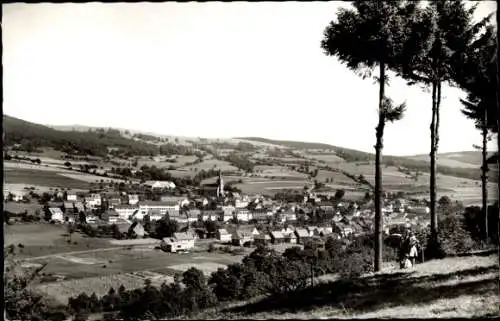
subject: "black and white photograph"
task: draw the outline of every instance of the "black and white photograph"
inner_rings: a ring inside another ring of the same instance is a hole
[[[500,317],[499,204],[499,109],[498,14],[496,1],[428,0],[333,1],[125,2],[2,3],[3,221],[3,319],[41,321],[152,320],[496,318]]]

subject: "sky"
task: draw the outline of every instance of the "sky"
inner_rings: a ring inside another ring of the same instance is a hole
[[[363,80],[334,58],[326,56],[320,46],[324,29],[335,17],[338,8],[348,3],[336,2],[289,2],[127,3],[3,4],[3,113],[35,123],[58,125],[78,125],[120,128],[170,135],[213,138],[256,136],[274,139],[320,142],[374,153],[375,127],[377,122],[378,86],[371,79]],[[431,94],[418,87],[408,87],[404,81],[392,78],[387,94],[397,103],[406,101],[408,108],[404,119],[385,128],[384,153],[394,155],[427,154],[430,146]],[[446,86],[442,90],[441,120],[439,152],[471,150],[473,144],[480,145],[481,137],[473,122],[461,115],[459,98],[466,98],[460,90]],[[482,1],[477,11],[478,18],[496,11],[495,1]]]

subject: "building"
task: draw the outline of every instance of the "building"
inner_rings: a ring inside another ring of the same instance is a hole
[[[80,202],[78,200],[74,205],[75,209],[78,213],[85,212],[85,207],[83,203],[84,202]]]
[[[211,183],[203,184],[200,190],[200,194],[206,197],[212,197],[223,198],[225,195],[224,187],[224,183],[222,177],[221,171],[219,169],[219,174],[217,179],[215,183]]]
[[[290,232],[292,233],[288,233],[284,234],[284,242],[287,243],[296,244],[297,242],[297,238],[294,232]]]
[[[231,243],[232,241],[232,235],[225,229],[218,229],[216,235],[217,239],[222,243]]]
[[[249,203],[247,200],[236,199],[235,202],[235,207],[238,208],[244,208],[248,207]]]
[[[270,235],[271,243],[274,244],[280,244],[285,242],[285,238],[282,232],[280,231],[272,231],[268,234]]]
[[[173,182],[167,181],[146,181],[143,185],[147,187],[149,187],[153,189],[175,189],[176,187],[176,186]]]
[[[64,214],[60,208],[58,207],[50,207],[48,210],[51,216],[51,220],[57,222],[63,222],[64,220]]]
[[[85,205],[89,207],[89,208],[93,208],[100,207],[101,205],[101,196],[98,194],[92,194],[86,197],[85,198]]]
[[[187,251],[194,248],[195,240],[194,236],[190,233],[185,232],[183,233],[174,233],[173,237],[163,239],[160,245],[161,249],[165,251],[175,253],[181,251]]]
[[[309,233],[306,229],[302,228],[297,228],[294,233],[295,233],[297,239],[297,243],[300,244],[305,244],[308,240],[309,242],[310,237]]]
[[[142,220],[144,216],[148,214],[152,210],[157,210],[163,215],[167,214],[167,212],[172,216],[179,216],[180,207],[177,202],[163,202],[149,201],[145,201],[139,204],[139,211],[133,216],[138,219]]]
[[[168,196],[162,196],[160,200],[162,202],[176,204],[178,204],[180,208],[189,205],[190,201],[186,197]]]
[[[109,224],[116,224],[119,220],[120,216],[116,211],[112,210],[107,210],[101,215],[101,219]]]
[[[249,210],[243,209],[237,209],[234,213],[234,218],[235,218],[239,221],[247,222],[251,220],[252,218],[252,214]]]
[[[217,210],[204,210],[200,212],[200,217],[202,221],[216,221],[220,219],[221,215],[223,216],[224,214],[224,212]]]
[[[76,193],[67,193],[66,198],[67,201],[71,201],[75,202],[79,199],[78,198]]]
[[[67,215],[71,215],[75,213],[75,210],[74,203],[70,202],[64,202],[63,206],[64,208],[64,213]]]
[[[266,245],[271,242],[271,238],[269,234],[265,233],[261,233],[263,234],[255,235],[254,238],[254,244],[257,245]]]
[[[232,241],[233,245],[244,246],[242,245],[252,244],[254,240],[254,236],[251,231],[242,229],[238,229],[232,233]]]
[[[114,209],[119,215],[121,219],[127,219],[134,215],[139,209],[139,207],[138,206],[130,205],[119,205],[114,208]]]
[[[134,205],[138,204],[139,200],[139,196],[136,194],[131,194],[129,195],[128,196],[128,204],[130,205]]]

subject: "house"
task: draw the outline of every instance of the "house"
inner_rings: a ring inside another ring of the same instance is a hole
[[[145,181],[143,185],[147,187],[149,187],[153,189],[175,189],[176,187],[176,186],[173,182],[167,181]]]
[[[150,210],[154,209],[159,210],[164,216],[168,212],[172,216],[178,216],[180,209],[180,205],[176,202],[164,202],[148,201],[144,201],[139,204],[139,211],[133,215],[137,218],[142,220],[144,216],[148,214]]]
[[[310,238],[310,236],[308,230],[303,228],[296,228],[294,232],[296,236],[298,245],[299,244],[305,244]]]
[[[221,206],[220,209],[221,210],[223,211],[225,215],[233,215],[236,209],[234,206],[230,205],[224,205],[226,206]]]
[[[128,205],[122,204],[124,205],[119,205],[114,207],[114,211],[115,211],[119,214],[120,218],[127,219],[132,216],[133,216],[135,212],[139,210],[139,208],[138,206]]]
[[[333,228],[331,227],[318,227],[317,231],[316,229],[316,234],[322,237],[325,237],[331,235],[333,232]]]
[[[85,212],[85,207],[83,203],[77,201],[74,205],[75,209],[78,213]]]
[[[64,202],[63,206],[64,210],[64,212],[67,216],[68,215],[72,214],[71,215],[75,213],[75,210],[74,203],[70,202]]]
[[[296,244],[297,242],[297,238],[294,232],[290,232],[292,233],[288,233],[284,234],[284,242],[287,243]]]
[[[108,200],[108,206],[111,210],[112,209],[117,206],[121,205],[121,198],[117,197],[113,197]]]
[[[297,215],[293,212],[288,211],[280,214],[281,220],[282,222],[291,221],[296,221],[297,219]]]
[[[175,253],[179,251],[187,251],[194,248],[195,241],[194,237],[191,233],[186,232],[182,233],[174,233],[173,237],[163,239],[160,245],[161,249],[165,251]]]
[[[243,209],[236,209],[234,213],[234,218],[235,218],[239,221],[247,222],[252,219],[252,214],[249,210]]]
[[[244,245],[253,243],[254,239],[254,236],[251,231],[242,229],[238,229],[232,233],[232,243],[235,245],[242,246]]]
[[[180,208],[189,205],[190,201],[186,197],[168,196],[161,196],[161,197],[160,201],[163,202],[175,204],[178,204]]]
[[[225,229],[218,229],[216,235],[217,239],[222,243],[231,243],[232,239],[232,235]]]
[[[338,233],[343,237],[346,237],[354,232],[353,228],[346,224],[341,222],[337,223],[336,223],[333,230]]]
[[[271,241],[274,244],[278,244],[283,243],[285,242],[285,238],[282,232],[280,231],[272,231],[269,233]]]
[[[66,198],[67,202],[68,201],[76,202],[78,199],[77,194],[75,193],[67,193]]]
[[[91,208],[101,207],[102,201],[100,194],[93,193],[86,197],[85,198],[85,204]]]
[[[86,218],[86,223],[91,224],[96,224],[98,220],[98,217],[94,215],[87,215]]]
[[[138,222],[133,222],[129,229],[129,234],[138,238],[143,238],[147,233],[144,228],[142,224]]]
[[[306,228],[308,232],[310,237],[314,236],[316,232],[314,232],[318,229],[317,228],[316,226],[309,226]]]
[[[48,210],[51,216],[51,220],[57,222],[63,222],[64,220],[64,215],[62,211],[59,207],[49,207]]]
[[[246,208],[249,204],[248,200],[246,200],[236,199],[235,202],[235,207],[238,208]]]
[[[162,219],[165,215],[158,209],[150,209],[150,210],[147,215],[151,221],[156,221]]]
[[[116,211],[112,210],[107,210],[101,215],[101,219],[109,224],[115,224],[117,223],[120,216]]]
[[[131,194],[129,195],[128,196],[128,204],[130,205],[134,205],[138,204],[139,200],[139,196],[136,194]]]
[[[234,216],[233,214],[225,213],[222,211],[220,213],[219,211],[219,216],[218,220],[224,222],[228,222],[234,218]]]
[[[220,216],[224,214],[222,211],[216,210],[203,210],[202,212],[201,210],[200,217],[201,221],[213,221],[222,220]]]
[[[281,232],[285,235],[287,234],[294,233],[295,228],[294,230],[293,226],[287,226],[286,228],[282,228]]]
[[[254,244],[257,245],[261,245],[265,246],[266,245],[270,242],[271,242],[271,238],[269,234],[265,233],[261,233],[263,234],[255,235],[254,238]]]

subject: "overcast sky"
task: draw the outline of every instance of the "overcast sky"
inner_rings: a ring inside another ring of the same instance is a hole
[[[259,136],[269,138],[321,142],[370,152],[374,151],[378,90],[373,80],[363,80],[332,57],[325,56],[320,46],[324,29],[335,17],[338,7],[349,5],[342,2],[249,3],[171,3],[108,4],[98,3],[74,4],[3,4],[3,20],[4,114],[41,124],[95,126],[125,128],[171,135],[209,137]],[[402,80],[393,79],[387,93],[398,103],[407,100],[408,110],[405,119],[386,128],[383,153],[395,155],[428,153],[431,95],[417,87],[409,89]],[[443,87],[439,152],[471,150],[473,144],[480,144],[480,132],[474,128],[474,123],[461,115],[459,97],[465,97],[458,89]],[[478,18],[496,10],[496,2],[484,0],[477,11]]]

